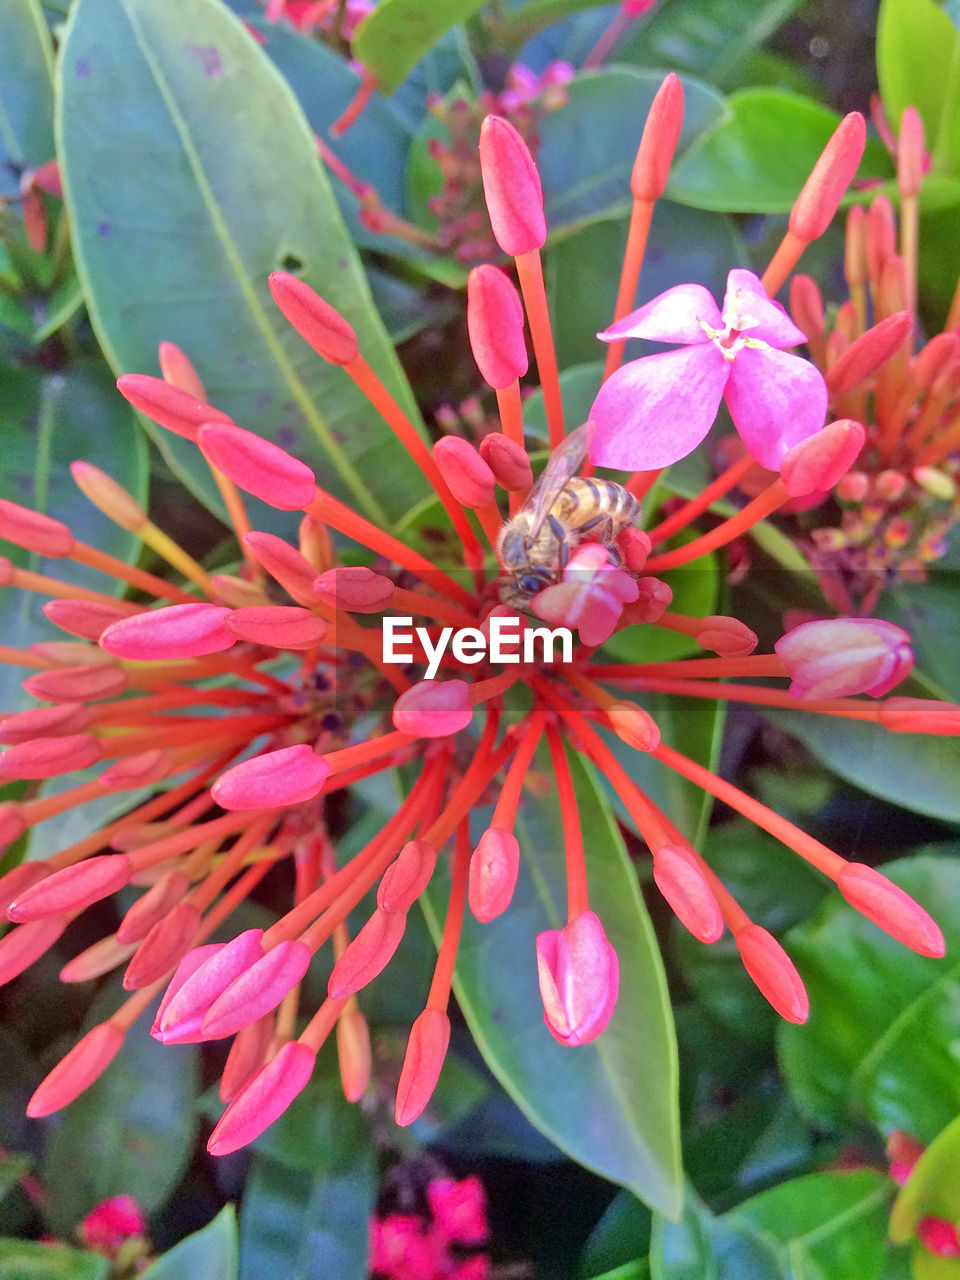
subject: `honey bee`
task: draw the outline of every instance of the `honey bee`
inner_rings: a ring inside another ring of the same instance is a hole
[[[589,421],[569,435],[552,453],[541,476],[517,514],[502,526],[496,550],[504,573],[499,589],[501,602],[516,608],[525,609],[534,595],[556,582],[571,553],[589,532],[608,549],[611,563],[619,564],[621,558],[613,542],[620,532],[638,522],[642,504],[618,482],[575,475],[586,455],[594,425]]]

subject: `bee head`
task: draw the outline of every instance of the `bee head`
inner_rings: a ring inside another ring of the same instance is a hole
[[[553,575],[529,568],[524,571],[503,579],[500,585],[500,597],[502,602],[515,608],[522,609],[528,607],[531,599],[554,581]]]

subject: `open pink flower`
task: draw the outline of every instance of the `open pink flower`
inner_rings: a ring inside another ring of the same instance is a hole
[[[593,646],[605,642],[617,627],[625,604],[635,601],[640,594],[636,579],[624,570],[610,564],[607,549],[600,543],[586,543],[575,552],[564,569],[562,582],[549,587],[539,593],[531,603],[531,609],[544,621],[578,630],[582,643]]]
[[[589,415],[596,425],[589,454],[594,464],[628,470],[649,470],[668,465],[691,452],[706,436],[724,398],[738,432],[757,463],[776,471],[785,452],[824,426],[828,393],[822,376],[812,363],[784,351],[806,340],[776,301],[770,300],[758,278],[751,272],[738,268],[729,272],[722,313],[705,287],[695,284],[675,285],[597,336],[606,342],[637,338],[681,344],[676,349],[632,361],[615,372],[602,386]]]

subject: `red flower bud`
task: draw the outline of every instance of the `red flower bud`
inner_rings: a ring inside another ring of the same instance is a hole
[[[299,940],[288,940],[274,947],[235,980],[214,1002],[204,1017],[202,1027],[205,1039],[217,1039],[231,1035],[272,1011],[304,976],[313,957],[309,945]]]
[[[380,613],[391,604],[395,587],[389,578],[366,567],[358,566],[342,566],[327,570],[314,578],[313,587],[316,596],[326,604],[349,612]]]
[[[519,293],[505,273],[490,264],[472,269],[467,280],[467,322],[470,345],[481,376],[494,389],[504,389],[526,374],[529,365],[524,335],[524,313]]]
[[[501,432],[491,432],[482,439],[479,448],[480,456],[492,471],[498,484],[506,490],[522,490],[527,488],[534,482],[529,456],[523,448]]]
[[[384,872],[379,884],[377,894],[377,905],[384,912],[406,912],[413,906],[427,886],[436,866],[437,848],[423,840],[410,840],[402,847],[397,857]]]
[[[108,854],[94,856],[54,872],[26,890],[8,909],[8,918],[18,921],[31,921],[80,910],[108,896],[127,883],[131,873],[130,861],[125,854]]]
[[[117,380],[118,389],[127,401],[158,424],[180,436],[195,441],[199,427],[207,423],[232,421],[228,416],[205,402],[159,378],[141,374],[127,374]]]
[[[888,362],[905,343],[913,329],[914,319],[912,312],[902,311],[881,320],[856,339],[828,370],[826,377],[827,389],[834,395],[846,393],[870,377]]]
[[[191,952],[181,960],[175,980],[183,973],[187,975],[177,986],[175,993],[159,1013],[151,1034],[165,1044],[195,1043],[205,1038],[201,1030],[203,1018],[216,1000],[237,978],[263,957],[262,941],[263,929],[251,929],[243,932],[205,958],[199,966],[193,968]]]
[[[925,149],[925,140],[923,120],[915,106],[907,106],[902,113],[896,154],[898,187],[902,197],[916,197],[921,189],[924,175]]]
[[[264,1063],[273,1036],[274,1018],[271,1013],[242,1028],[234,1037],[220,1079],[219,1092],[222,1102],[230,1102],[261,1067]]]
[[[794,322],[804,333],[809,343],[816,343],[822,341],[825,333],[825,317],[822,297],[818,286],[811,276],[799,274],[791,278],[789,295],[790,313]]]
[[[300,553],[281,538],[265,532],[254,531],[242,537],[243,546],[272,577],[300,604],[309,607],[317,602],[317,596],[313,589],[313,584],[316,577],[316,568]]]
[[[792,962],[778,942],[768,931],[752,922],[735,934],[735,942],[748,973],[764,997],[782,1017],[791,1022],[800,1024],[806,1021],[809,1013],[809,1002],[803,983]]]
[[[682,82],[676,73],[670,72],[657,90],[646,119],[631,176],[631,191],[636,200],[647,202],[655,201],[663,194],[681,133],[684,110],[684,98]]]
[[[57,558],[70,555],[73,550],[75,540],[69,528],[62,522],[4,499],[0,499],[0,537],[24,549],[34,551],[42,555]]]
[[[473,708],[469,699],[469,686],[461,679],[443,681],[422,680],[401,695],[394,704],[392,716],[394,727],[402,732],[421,737],[444,737],[457,733],[468,725],[473,717]]]
[[[789,495],[795,499],[830,489],[840,481],[859,456],[866,438],[865,428],[859,423],[849,419],[841,419],[828,424],[819,431],[788,450],[781,460],[780,475]]]
[[[907,697],[892,697],[882,702],[879,707],[880,723],[889,730],[895,732],[923,733],[941,736],[960,734],[960,705],[938,700]]]
[[[609,1021],[616,1003],[619,985],[619,965],[616,951],[607,939],[601,923],[593,911],[587,909],[560,930],[547,930],[538,935],[536,943],[540,991],[544,1006],[544,1019],[553,1036],[564,1045],[577,1045],[588,1043],[600,1035]]]
[[[546,231],[541,184],[535,163],[526,144],[515,127],[502,117],[489,114],[481,126],[479,153],[484,195],[495,239],[503,252],[511,256],[518,256],[541,248],[545,242]]]
[[[661,736],[659,728],[651,716],[638,704],[630,702],[617,702],[605,709],[612,725],[618,737],[634,749],[646,752],[654,750],[660,744]]]
[[[737,619],[721,615],[702,617],[695,637],[697,644],[703,649],[709,650],[723,657],[743,657],[753,653],[758,643],[758,637],[751,629]]]
[[[296,606],[250,606],[237,609],[224,619],[224,626],[240,640],[260,645],[282,649],[305,650],[320,644],[327,634],[327,624],[307,609]]]
[[[274,272],[269,279],[269,285],[274,301],[293,328],[328,362],[343,366],[352,364],[358,357],[358,345],[355,332],[345,318],[306,284],[290,273]]]
[[[364,987],[382,972],[392,958],[403,936],[406,925],[406,912],[386,911],[378,907],[350,943],[334,967],[328,983],[328,993],[331,998],[343,999]]]
[[[229,423],[214,423],[202,425],[197,432],[197,443],[207,461],[241,488],[280,510],[297,510],[308,506],[313,500],[316,484],[314,473],[310,468],[278,446],[249,431]]]
[[[123,1044],[124,1031],[110,1022],[104,1022],[95,1027],[83,1037],[44,1079],[33,1094],[26,1108],[27,1116],[38,1118],[51,1114],[72,1102],[94,1082],[110,1064]]]
[[[229,1105],[214,1130],[207,1144],[210,1154],[220,1156],[229,1154],[252,1142],[284,1112],[307,1084],[314,1070],[316,1055],[308,1046],[296,1040],[284,1046],[241,1090]]]
[[[243,810],[279,807],[300,804],[319,794],[330,772],[330,765],[306,743],[256,755],[226,770],[211,787],[211,795],[222,808],[229,810]]]
[[[24,689],[34,697],[52,702],[81,703],[116,697],[128,687],[129,681],[127,674],[119,667],[112,664],[98,664],[75,666],[40,672],[23,682]]]
[[[490,827],[482,834],[469,862],[468,900],[472,913],[479,921],[486,923],[503,913],[509,905],[514,893],[518,875],[520,856],[520,845],[512,832]]]
[[[54,945],[64,931],[69,920],[67,916],[56,916],[48,919],[39,919],[10,930],[0,940],[0,985],[5,984],[21,974]]]
[[[795,202],[789,218],[789,230],[802,241],[809,242],[818,238],[828,227],[846,190],[856,174],[866,144],[866,126],[864,118],[859,112],[852,112],[843,118],[821,154]]]
[[[371,1051],[369,1030],[365,1017],[358,1008],[346,1006],[338,1019],[336,1030],[338,1060],[342,1086],[348,1102],[357,1102],[363,1096],[369,1083],[371,1068]]]
[[[104,651],[122,659],[145,661],[190,658],[222,651],[236,644],[236,638],[223,624],[230,612],[228,608],[205,603],[166,606],[136,614],[112,624],[103,632],[99,644]]]
[[[183,899],[190,886],[189,878],[183,872],[175,871],[162,876],[129,908],[117,930],[117,940],[123,945],[141,941],[157,923],[165,917],[169,911]]]
[[[168,752],[159,748],[154,748],[120,760],[100,774],[99,779],[100,784],[110,790],[132,790],[155,785],[168,775],[172,766],[172,761]]]
[[[139,530],[147,523],[147,516],[141,505],[119,484],[96,466],[83,461],[76,461],[70,464],[71,474],[78,488],[99,510],[120,527],[132,532]]]
[[[945,942],[941,931],[930,915],[903,890],[878,871],[864,864],[849,863],[837,879],[837,885],[845,899],[858,911],[895,938],[920,954],[938,958],[945,954]]]
[[[877,698],[907,677],[914,664],[909,635],[903,629],[883,620],[867,618],[838,618],[808,622],[793,629],[774,644],[775,652],[784,662],[791,677],[790,694],[796,698],[810,700],[866,693]]]
[[[719,905],[699,862],[691,851],[678,845],[663,845],[654,851],[654,879],[658,888],[681,923],[700,941],[709,944],[716,942],[723,933],[724,925]]]
[[[194,366],[182,349],[171,341],[160,341],[158,348],[158,359],[164,381],[194,397],[199,403],[205,400],[205,390]]]
[[[43,613],[56,625],[66,632],[87,640],[97,641],[107,626],[130,615],[130,609],[119,604],[111,605],[89,601],[69,599],[53,599],[43,605]]]
[[[91,713],[79,702],[65,702],[57,705],[39,707],[5,717],[0,722],[0,744],[13,745],[46,736],[61,736],[80,732],[88,727],[91,722]],[[0,846],[10,842],[2,838],[2,824],[0,824]]]
[[[443,1010],[428,1007],[418,1016],[411,1029],[397,1091],[395,1113],[396,1123],[401,1126],[409,1125],[420,1115],[428,1104],[437,1084],[449,1042],[450,1030],[449,1018]]]
[[[456,500],[464,506],[476,509],[487,507],[494,501],[496,481],[495,474],[477,451],[468,441],[458,436],[445,436],[433,446],[433,457],[445,482]]]
[[[122,981],[125,990],[138,990],[153,983],[178,965],[192,945],[201,921],[201,911],[190,901],[181,901],[175,905],[150,928],[128,965]]]

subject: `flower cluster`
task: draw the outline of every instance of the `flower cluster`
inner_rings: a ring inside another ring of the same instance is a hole
[[[434,1178],[427,1184],[426,1193],[429,1217],[411,1213],[390,1213],[370,1221],[370,1270],[378,1280],[485,1280],[491,1275],[488,1255],[475,1251],[486,1242],[489,1234],[484,1191],[478,1177],[470,1176],[459,1181],[449,1178]]]
[[[396,1121],[407,1125],[427,1107],[448,1048],[451,983],[465,909],[485,923],[509,907],[522,852],[513,829],[527,774],[541,745],[550,761],[565,839],[567,922],[538,936],[535,951],[547,1030],[564,1045],[582,1045],[601,1035],[617,1004],[619,958],[589,900],[582,826],[566,748],[578,750],[611,783],[652,855],[654,882],[682,923],[707,944],[729,929],[751,978],[782,1016],[801,1023],[808,1014],[804,984],[780,944],[750,918],[658,804],[634,782],[610,746],[611,733],[752,820],[834,881],[845,898],[882,928],[925,955],[942,955],[943,937],[928,913],[874,868],[847,860],[669,744],[633,692],[732,700],[863,720],[889,732],[960,733],[960,707],[911,697],[880,697],[910,670],[909,637],[876,621],[807,623],[768,654],[754,654],[758,638],[737,618],[678,613],[661,571],[727,544],[789,499],[832,487],[849,468],[864,437],[859,423],[841,419],[795,440],[772,422],[768,437],[780,441],[777,479],[741,511],[700,538],[666,545],[714,501],[718,481],[649,531],[582,526],[562,583],[558,548],[532,606],[581,631],[571,658],[502,668],[443,654],[437,679],[420,678],[428,656],[420,639],[407,669],[384,662],[379,628],[363,621],[395,613],[423,618],[426,640],[444,625],[482,631],[491,618],[519,613],[502,599],[516,586],[494,561],[505,516],[528,512],[532,476],[518,385],[527,368],[523,316],[530,328],[555,459],[590,437],[567,432],[539,254],[547,234],[536,166],[521,136],[505,118],[489,117],[482,128],[479,163],[494,236],[515,261],[521,294],[501,269],[477,267],[468,292],[468,330],[479,368],[496,392],[503,431],[487,434],[480,449],[449,436],[431,450],[365,360],[349,322],[293,274],[271,276],[273,300],[302,337],[367,395],[409,453],[447,514],[463,568],[451,573],[412,545],[379,528],[324,489],[308,466],[210,406],[188,357],[167,343],[160,350],[161,378],[135,373],[119,379],[123,396],[160,426],[192,441],[213,474],[236,532],[243,560],[235,574],[209,574],[102,471],[78,461],[72,474],[87,497],[170,566],[169,576],[152,575],[82,543],[62,521],[2,502],[0,536],[55,563],[87,565],[130,588],[124,598],[0,561],[3,584],[48,596],[44,614],[68,638],[0,649],[0,659],[29,671],[23,686],[41,705],[2,720],[0,776],[30,783],[23,799],[0,806],[0,839],[7,843],[49,818],[121,791],[131,796],[122,814],[46,859],[24,862],[0,879],[0,902],[15,926],[0,942],[0,980],[9,981],[53,945],[83,910],[127,885],[141,890],[113,933],[66,962],[60,977],[76,983],[124,966],[125,1003],[80,1040],[34,1092],[28,1113],[41,1117],[69,1103],[111,1063],[132,1023],[161,997],[152,1033],[166,1045],[233,1038],[219,1087],[227,1107],[208,1144],[215,1155],[234,1151],[261,1133],[308,1083],[322,1042],[335,1030],[345,1094],[358,1099],[370,1076],[370,1040],[355,995],[387,966],[449,840],[454,842],[448,906],[426,1006],[412,1025],[396,1097]],[[358,779],[405,764],[409,790],[393,815],[359,852],[341,861],[327,828],[329,798]],[[679,79],[667,77],[644,129],[633,181],[640,232],[665,181],[683,107]],[[827,224],[852,172],[847,123],[804,188],[779,267]],[[610,663],[594,651],[602,632],[653,625],[686,635],[710,655],[668,662]],[[293,904],[270,928],[209,940],[278,861],[294,867]],[[301,1011],[301,982],[316,952],[329,941],[336,961],[320,1008]],[[298,519],[298,544],[252,528],[244,493]],[[633,231],[621,285],[620,319],[634,299],[643,245]],[[495,783],[500,795],[481,835],[468,822]],[[50,793],[33,784],[93,768],[96,775]],[[340,564],[332,534],[364,553],[367,566]],[[352,938],[347,918],[375,888],[375,906]],[[656,474],[637,471],[621,493],[639,500]],[[750,304],[769,326],[772,305],[751,281]],[[790,689],[734,681],[790,678]]]

